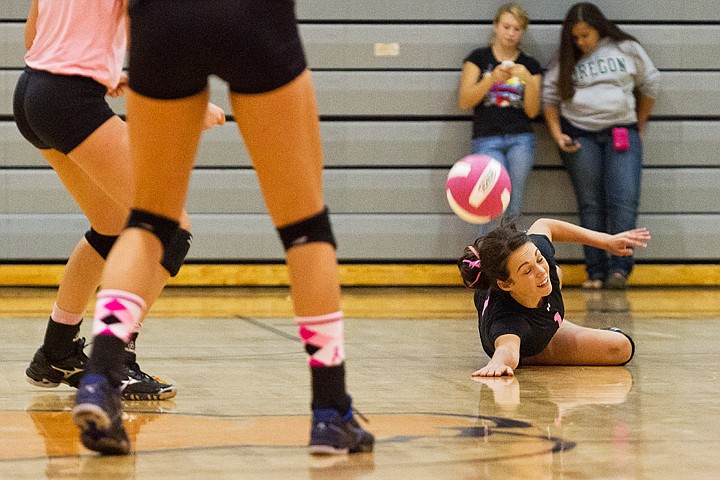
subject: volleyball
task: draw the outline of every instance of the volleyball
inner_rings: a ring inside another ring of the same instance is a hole
[[[511,183],[507,171],[499,161],[487,155],[474,154],[465,157],[456,162],[449,172],[446,183],[446,193],[449,204],[454,213],[466,222],[477,224],[483,224],[487,223],[504,212],[508,206],[511,194]]]

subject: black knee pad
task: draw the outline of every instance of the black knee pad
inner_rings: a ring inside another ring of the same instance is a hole
[[[166,217],[161,216],[144,210],[133,209],[131,213],[125,228],[136,228],[144,230],[156,236],[161,242],[166,253],[169,249],[172,242],[179,228],[179,223]]]
[[[192,243],[192,234],[185,229],[179,228],[176,234],[169,245],[165,250],[163,259],[161,263],[164,268],[170,273],[171,277],[175,277],[183,263]]]
[[[119,236],[109,236],[100,234],[91,227],[85,234],[84,236],[86,240],[97,252],[105,260],[118,237]]]
[[[327,206],[323,211],[311,217],[293,224],[284,226],[277,229],[281,240],[286,251],[292,247],[315,242],[322,242],[331,244],[336,249],[336,245],[329,218],[329,212]]]

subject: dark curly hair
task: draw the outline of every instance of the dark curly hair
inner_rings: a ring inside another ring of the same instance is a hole
[[[497,288],[497,280],[507,281],[509,277],[507,266],[509,256],[520,247],[531,241],[526,231],[518,230],[515,219],[503,219],[499,227],[482,237],[477,238],[473,244],[465,248],[463,255],[457,262],[464,284],[470,288],[478,290],[486,290],[490,288]]]

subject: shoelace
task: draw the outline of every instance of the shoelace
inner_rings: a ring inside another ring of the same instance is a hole
[[[129,363],[125,365],[131,370],[138,374],[142,379],[151,379],[155,378],[153,377],[141,370],[138,363],[136,362],[132,362],[134,363]]]
[[[74,341],[74,343],[76,343],[75,347],[75,351],[77,354],[81,354],[87,358],[87,356],[83,350],[91,344],[86,344],[85,341],[86,341],[85,337],[81,337]]]
[[[357,415],[364,423],[369,424],[370,422],[361,412],[354,407],[351,407],[351,409],[354,415]]]

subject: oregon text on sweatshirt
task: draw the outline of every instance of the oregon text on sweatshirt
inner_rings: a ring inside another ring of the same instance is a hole
[[[561,116],[578,128],[589,131],[598,131],[617,125],[631,124],[637,122],[636,101],[632,91],[637,87],[642,94],[654,99],[658,90],[659,73],[640,44],[634,41],[626,40],[618,42],[609,38],[602,38],[595,51],[582,57],[576,64],[573,79],[575,90],[574,96],[568,101],[561,101],[558,85],[559,64],[556,60],[543,79],[542,100],[544,105],[559,108]]]

